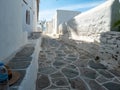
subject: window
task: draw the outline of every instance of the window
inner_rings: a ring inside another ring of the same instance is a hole
[[[26,24],[30,24],[30,11],[26,10]]]

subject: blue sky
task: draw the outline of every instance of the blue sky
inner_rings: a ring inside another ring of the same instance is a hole
[[[106,1],[107,0],[40,0],[40,10],[39,19],[41,20],[45,20],[46,18],[47,21],[51,20],[55,13],[57,9],[66,10],[72,10],[77,11],[84,12],[92,8],[97,6],[102,3]]]

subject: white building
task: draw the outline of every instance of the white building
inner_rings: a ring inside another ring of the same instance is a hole
[[[8,60],[5,58],[8,58],[10,56],[21,47],[26,44],[27,44],[27,36],[28,32],[36,31],[38,29],[36,28],[37,22],[39,0],[0,0],[0,61],[2,61],[7,62],[4,60]]]
[[[22,10],[23,15],[22,13],[23,17],[23,30],[24,30],[27,31],[25,30],[30,31],[37,31],[37,13],[38,15],[37,10],[38,6],[37,8],[38,3],[37,5],[38,0],[23,0],[22,5],[23,10],[22,8],[23,12]]]
[[[59,34],[59,30],[58,29],[59,25],[63,23],[68,21],[77,15],[81,13],[77,11],[61,10],[57,10],[55,16],[53,18],[53,34]]]
[[[46,33],[52,34],[53,24],[53,20],[46,22]]]

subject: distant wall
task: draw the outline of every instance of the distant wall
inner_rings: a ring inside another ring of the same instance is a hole
[[[22,30],[22,0],[0,0],[0,61],[3,60],[5,60],[5,58],[11,55],[11,54],[22,46],[26,44],[27,40],[27,34],[26,32]]]
[[[46,24],[46,33],[52,34],[53,33],[52,29],[53,31],[53,21],[48,21]]]
[[[77,11],[61,10],[57,10],[57,27],[64,22],[66,22],[74,17],[79,14],[81,13]]]
[[[59,34],[59,28],[58,28],[60,24],[64,23],[65,22],[66,22],[74,17],[79,14],[81,13],[77,11],[63,10],[58,10],[57,9],[56,14],[54,17],[54,21],[52,21],[56,23],[53,24],[53,28],[55,32],[55,33]]]

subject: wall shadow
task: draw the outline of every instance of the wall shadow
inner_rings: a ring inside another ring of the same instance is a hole
[[[79,35],[79,31],[77,27],[78,27],[78,25],[74,18],[70,20],[67,22],[67,28],[69,28],[69,30],[73,30],[68,32],[73,32],[77,35]]]

